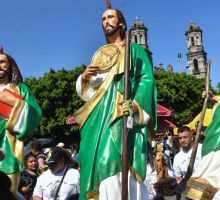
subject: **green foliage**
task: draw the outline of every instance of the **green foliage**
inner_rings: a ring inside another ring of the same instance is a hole
[[[203,100],[201,96],[202,91],[205,90],[205,79],[199,79],[191,75],[187,75],[186,73],[177,73],[162,71],[155,71],[154,74],[157,83],[158,93],[158,103],[164,106],[173,111],[174,115],[173,122],[178,126],[189,123],[198,113],[202,111]]]
[[[58,71],[55,71],[52,69],[42,77],[38,79],[34,78],[29,78],[25,79],[25,83],[30,87],[41,107],[43,115],[43,117],[39,127],[38,126],[37,134],[42,136],[45,135],[49,136],[53,135],[56,138],[62,138],[63,136],[73,134],[78,132],[78,128],[77,125],[70,125],[66,124],[66,119],[73,114],[76,109],[83,105],[82,100],[78,96],[76,92],[76,82],[77,78],[84,70],[85,66],[81,66],[73,70],[68,71],[64,69],[64,68]]]
[[[59,141],[63,141],[64,137],[69,138],[74,137],[79,131],[78,126],[73,124],[69,125],[65,123],[68,117],[73,115],[74,111],[81,107],[84,103],[78,96],[76,92],[76,82],[77,78],[84,70],[86,66],[82,66],[70,71],[63,69],[56,71],[52,69],[42,77],[38,78],[29,78],[25,79],[25,82],[31,89],[39,103],[42,109],[43,117],[37,131],[37,136],[52,136]],[[193,76],[182,73],[182,74],[163,71],[155,71],[154,74],[157,84],[158,92],[158,103],[173,111],[175,115],[173,122],[178,126],[189,123],[202,109],[203,100],[200,95],[205,88],[205,80],[196,78]]]
[[[220,93],[220,82],[218,82],[217,85],[217,92]]]

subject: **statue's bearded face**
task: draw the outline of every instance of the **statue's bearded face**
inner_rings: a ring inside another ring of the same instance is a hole
[[[7,55],[1,54],[0,55],[0,79],[7,77],[9,74],[9,65],[8,60],[6,56]]]
[[[112,9],[109,9],[107,10],[103,13],[102,20],[103,29],[106,36],[109,37],[113,36],[120,28],[119,24],[118,23],[118,17],[116,11]]]

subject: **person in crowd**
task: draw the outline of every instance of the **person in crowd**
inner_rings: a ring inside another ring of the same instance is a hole
[[[79,171],[70,167],[69,166],[70,159],[67,153],[63,148],[57,146],[52,149],[51,154],[49,158],[46,162],[48,166],[48,170],[38,177],[36,186],[35,186],[33,194],[33,200],[51,200],[51,199],[55,200],[62,199],[66,200],[72,198],[77,198],[79,194],[80,190],[79,186],[80,180]]]
[[[10,179],[4,172],[0,171],[0,199],[3,200],[17,200],[17,199],[14,194],[10,191],[11,187],[11,181]]]
[[[72,149],[72,153],[71,158],[74,168],[80,171],[79,158],[79,145],[80,147],[79,143],[80,143],[79,139],[77,139],[73,142]]]
[[[81,184],[80,200],[93,198],[106,199],[121,199],[121,185],[120,174],[122,170],[121,156],[122,156],[122,146],[123,115],[130,115],[130,119],[128,125],[130,128],[128,136],[129,146],[128,150],[129,170],[129,199],[145,198],[141,193],[141,183],[145,180],[146,172],[146,161],[148,153],[149,145],[147,138],[149,139],[155,127],[156,121],[156,87],[149,58],[144,48],[134,43],[131,46],[131,59],[130,74],[131,86],[130,90],[131,98],[128,102],[123,102],[124,86],[124,71],[126,23],[123,14],[118,9],[112,9],[108,1],[108,9],[102,14],[102,27],[108,44],[100,48],[94,55],[91,63],[79,77],[76,85],[78,94],[83,100],[87,101],[85,105],[75,112],[74,116],[81,129],[81,138],[79,154]]]
[[[202,126],[199,140],[199,141],[202,145],[205,138],[205,131],[207,127],[208,126]]]
[[[32,143],[31,144],[31,149],[32,155],[33,153],[36,157],[37,156],[42,153],[42,147],[40,141],[36,140],[38,139],[33,139]]]
[[[193,135],[189,127],[185,126],[181,126],[183,127],[178,128],[178,137],[180,145],[180,151],[175,155],[174,160],[173,166],[174,174],[177,180],[177,183],[180,183],[185,176],[188,168],[190,159],[192,152],[193,142],[194,140]],[[201,161],[202,156],[201,153],[202,153],[201,148],[202,148],[201,143],[198,147],[196,155],[195,162],[193,170],[194,173],[196,171]]]
[[[37,140],[33,140],[31,144],[31,150],[32,154],[36,156],[37,157],[38,167],[38,173],[40,174],[44,173],[47,169],[47,165],[45,163],[46,158],[46,154],[44,153],[43,148],[40,141],[36,139]]]
[[[174,134],[172,130],[170,130],[166,132],[166,137],[167,137],[164,142],[164,153],[166,157],[168,165],[168,169],[172,171],[173,169],[173,161],[174,157],[179,151],[178,145],[175,140],[174,138]]]
[[[191,130],[188,126],[183,126],[179,128],[178,129],[178,138],[180,146],[180,151],[175,155],[173,164],[173,168],[174,176],[176,179],[176,184],[177,182],[175,189],[176,196],[178,200],[182,198],[181,195],[186,186],[185,183],[186,183],[184,178],[185,178],[189,165],[190,160],[193,148],[194,139],[193,134]],[[202,145],[198,144],[197,152],[196,153],[195,160],[192,173],[195,173],[199,166],[202,158]]]
[[[38,172],[38,165],[37,158],[34,154],[30,153],[24,157],[24,168],[21,172],[19,177],[18,192],[21,194],[19,195],[24,197],[22,198],[26,200],[31,200],[32,198],[33,191],[37,181]]]
[[[38,104],[34,96],[30,90],[23,82],[22,76],[20,72],[16,62],[10,55],[3,53],[3,49],[1,46],[0,51],[0,116],[0,148],[4,150],[7,156],[5,158],[0,164],[0,170],[9,176],[12,185],[11,189],[15,195],[17,188],[19,174],[22,169],[23,157],[23,153],[24,141],[30,138],[33,134],[39,123],[41,119],[42,114],[41,109]]]

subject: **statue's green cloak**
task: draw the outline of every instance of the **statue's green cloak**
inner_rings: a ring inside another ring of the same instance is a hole
[[[84,123],[81,127],[81,139],[79,155],[80,165],[80,199],[83,200],[94,194],[98,191],[98,186],[100,182],[108,177],[116,174],[122,171],[121,163],[122,147],[122,135],[123,119],[122,115],[114,119],[113,112],[116,110],[118,94],[123,95],[124,91],[124,73],[122,72],[113,76],[103,96],[94,107]],[[130,72],[131,94],[131,99],[136,101],[140,106],[151,118],[154,129],[156,126],[156,87],[151,65],[147,53],[143,48],[136,44],[132,44],[131,49],[131,67]],[[141,124],[135,126],[131,131],[130,129],[128,138],[129,144],[128,151],[129,149],[129,166],[131,170],[140,181],[145,179],[146,169],[146,161],[148,154],[149,143],[147,141],[148,133],[146,125]]]
[[[204,156],[211,152],[215,151],[220,150],[220,104],[219,104],[216,109],[215,111],[211,122],[205,131],[205,140],[203,141],[202,150],[202,156]]]
[[[42,115],[41,110],[35,98],[29,88],[23,83],[19,83],[18,85],[12,85],[8,88],[13,92],[23,96],[24,100],[18,100],[16,104],[13,108],[10,115],[9,119],[7,121],[0,118],[0,147],[5,151],[6,155],[5,159],[0,162],[0,170],[7,174],[13,174],[21,171],[22,167],[23,159],[23,141],[30,138],[33,134],[40,121]]]

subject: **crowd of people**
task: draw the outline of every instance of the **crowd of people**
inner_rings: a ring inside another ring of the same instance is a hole
[[[56,199],[77,200],[79,195],[80,190],[79,182],[80,184],[79,167],[77,157],[78,153],[78,149],[65,148],[64,144],[60,143],[54,147],[44,149],[40,146],[38,142],[33,141],[31,147],[31,151],[24,156],[24,165],[22,170],[19,175],[17,191],[16,195],[10,192],[11,182],[7,175],[2,172],[1,177],[1,185],[0,190],[1,194],[5,194],[5,199],[29,200]],[[3,150],[1,156],[3,161],[4,157],[3,155]],[[3,184],[3,178],[5,181],[5,187]]]
[[[213,106],[213,119],[208,127],[202,127],[196,153],[191,177],[185,185],[183,183],[187,173],[194,146],[195,138],[195,130],[191,130],[188,126],[183,126],[178,128],[178,135],[175,137],[172,131],[167,132],[164,139],[159,138],[154,147],[154,154],[151,153],[151,159],[149,159],[147,176],[145,181],[149,192],[149,199],[156,200],[163,200],[167,196],[175,195],[177,199],[199,199],[203,198],[202,195],[206,195],[207,199],[220,199],[219,186],[219,177],[218,173],[219,167],[219,163],[215,157],[218,156],[218,140],[210,139],[211,136],[219,137],[217,132],[219,131],[218,117],[216,116],[217,108],[218,110],[220,101],[219,96],[213,95],[213,93],[209,91],[209,98],[217,103]],[[203,92],[202,96],[207,95],[207,92]],[[206,145],[212,140],[212,145]],[[193,186],[193,191],[189,189]],[[210,149],[208,153],[206,148]],[[206,188],[206,190],[202,189]]]
[[[79,147],[71,149],[66,147],[62,142],[52,148],[42,148],[38,142],[32,142],[31,151],[24,155],[24,166],[19,176],[19,179],[17,191],[17,200],[27,200],[58,199],[77,200],[80,192],[80,167],[78,161],[78,153]],[[175,192],[175,188],[182,180],[186,174],[192,151],[194,140],[194,135],[190,128],[186,126],[178,127],[178,134],[176,137],[172,130],[166,132],[163,138],[157,138],[150,152],[147,163],[147,169],[146,178],[144,182],[146,189],[145,193],[146,199],[155,200],[163,200],[166,196],[175,195],[179,196]],[[163,154],[165,162],[162,168],[166,168],[168,173],[160,179],[158,175],[157,166],[156,167],[158,161],[156,157],[160,149]],[[193,171],[198,173],[198,168],[202,158],[202,143],[200,143],[197,152]],[[170,177],[175,178],[175,180],[169,192],[167,188],[161,190],[157,188],[164,187],[160,185],[160,180],[171,180]],[[1,190],[8,191],[6,199],[16,199],[10,191],[10,180],[5,176],[4,178],[8,184],[1,188]],[[3,161],[4,157],[3,151],[0,156]],[[159,145],[159,150],[156,151],[156,145]]]

